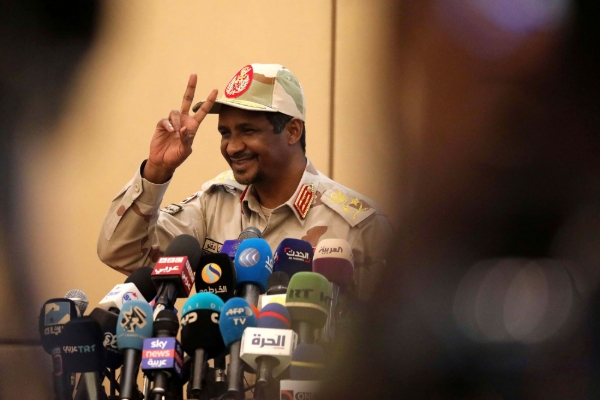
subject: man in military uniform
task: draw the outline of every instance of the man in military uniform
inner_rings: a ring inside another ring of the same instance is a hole
[[[172,111],[168,117],[159,121],[152,139],[149,157],[113,201],[104,221],[98,242],[98,255],[103,262],[115,269],[127,274],[140,266],[154,263],[175,236],[184,233],[196,236],[205,251],[218,252],[224,240],[235,239],[246,227],[257,227],[274,251],[283,238],[296,238],[308,241],[315,247],[322,238],[341,238],[349,242],[353,250],[358,298],[365,300],[370,296],[385,267],[386,242],[392,233],[388,218],[376,210],[373,202],[321,174],[305,156],[305,100],[299,81],[290,71],[280,65],[268,64],[252,64],[244,67],[231,80],[224,90],[225,97],[217,99],[217,91],[213,90],[206,100],[193,107],[195,114],[190,114],[197,79],[196,75],[190,76],[181,109]],[[218,129],[221,134],[221,153],[232,168],[203,185],[201,190],[178,204],[172,204],[159,211],[161,201],[173,174],[191,153],[196,132],[207,113],[219,113]]]

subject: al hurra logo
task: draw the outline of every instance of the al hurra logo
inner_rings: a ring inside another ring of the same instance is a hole
[[[244,67],[234,76],[226,87],[224,93],[227,98],[233,98],[238,97],[247,91],[249,88],[253,78],[253,69],[251,65],[248,65]]]

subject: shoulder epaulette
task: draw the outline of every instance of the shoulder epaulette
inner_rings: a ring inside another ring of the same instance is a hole
[[[193,200],[199,196],[199,193],[193,193],[193,194],[180,202],[176,204],[174,203],[162,208],[160,211],[170,214],[170,215],[174,215],[183,210],[183,206]]]
[[[332,187],[324,192],[321,198],[321,201],[339,214],[353,227],[365,220],[376,212],[375,206],[371,205],[372,201],[366,200],[357,193],[336,187]]]
[[[242,191],[247,187],[239,183],[235,180],[232,170],[228,170],[219,174],[218,176],[206,182],[202,186],[202,191],[208,192],[212,188],[216,186],[222,186],[227,191],[233,193],[237,189]]]

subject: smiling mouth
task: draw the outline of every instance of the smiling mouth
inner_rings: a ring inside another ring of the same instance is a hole
[[[248,163],[254,159],[254,157],[244,157],[246,158],[234,159],[230,159],[231,164],[232,168],[234,166],[239,167],[243,167],[248,164]]]

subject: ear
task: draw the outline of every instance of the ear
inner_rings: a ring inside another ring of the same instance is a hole
[[[302,135],[303,128],[304,122],[298,118],[294,118],[288,122],[285,129],[287,134],[288,144],[292,145],[298,143]]]

